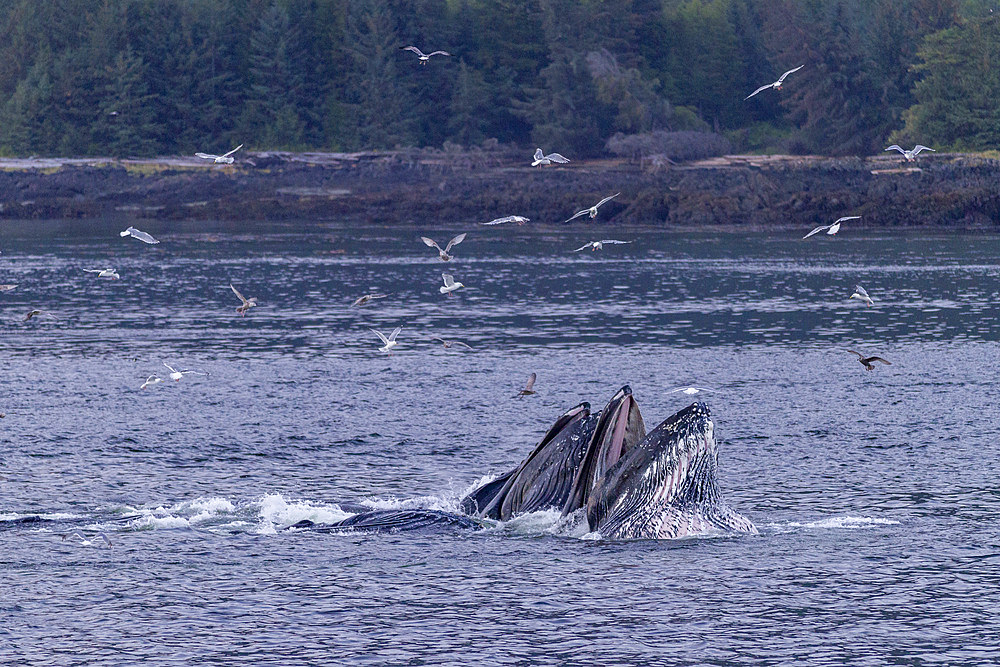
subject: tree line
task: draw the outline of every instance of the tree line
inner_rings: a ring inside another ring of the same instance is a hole
[[[141,156],[225,151],[241,142],[253,150],[351,150],[452,145],[475,146],[487,141],[545,148],[580,157],[601,155],[633,136],[699,132],[723,136],[735,150],[849,155],[878,153],[890,140],[966,150],[993,149],[1000,143],[1000,67],[1000,15],[988,0],[554,0],[6,0],[0,12],[0,154]],[[801,64],[807,65],[779,91],[742,99],[758,86]],[[450,52],[422,66],[406,46]]]

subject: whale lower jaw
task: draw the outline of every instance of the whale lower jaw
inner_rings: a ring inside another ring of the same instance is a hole
[[[624,516],[619,519],[613,518],[604,521],[595,531],[602,539],[674,539],[723,532],[757,534],[757,529],[750,520],[723,504],[705,507],[687,508],[678,507],[668,503],[646,505],[640,511]]]

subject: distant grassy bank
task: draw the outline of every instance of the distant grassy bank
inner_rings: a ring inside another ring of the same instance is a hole
[[[512,214],[528,216],[534,224],[560,223],[573,213],[616,191],[623,194],[602,208],[597,220],[580,224],[642,224],[683,227],[719,225],[751,228],[822,224],[842,215],[862,215],[864,226],[922,226],[1000,228],[1000,160],[991,155],[935,154],[908,164],[894,154],[863,158],[830,158],[815,156],[727,156],[691,162],[607,160],[575,161],[560,167],[531,168],[525,155],[507,149],[495,151],[408,150],[361,153],[247,153],[233,165],[214,165],[196,158],[168,157],[145,159],[0,159],[0,219],[41,219],[121,216],[128,219],[189,220],[271,220],[308,219],[420,225],[472,223]]]

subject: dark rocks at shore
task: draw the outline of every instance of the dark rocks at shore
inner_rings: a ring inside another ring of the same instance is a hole
[[[534,224],[556,223],[618,191],[623,194],[603,207],[595,223],[696,227],[713,225],[759,227],[823,224],[843,215],[862,215],[865,226],[950,226],[995,228],[1000,225],[1000,161],[970,156],[940,154],[908,164],[883,156],[868,159],[773,156],[729,156],[680,165],[609,160],[571,163],[560,167],[532,168],[520,153],[451,154],[441,151],[401,151],[384,153],[326,154],[252,153],[232,166],[212,165],[185,158],[149,160],[0,160],[0,219],[106,218],[175,220],[308,219],[385,224],[467,224],[513,214],[528,216]]]

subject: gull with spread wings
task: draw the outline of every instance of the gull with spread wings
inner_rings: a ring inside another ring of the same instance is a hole
[[[241,317],[245,316],[245,313],[251,308],[257,305],[257,297],[252,297],[249,299],[245,298],[239,290],[230,282],[230,287],[233,292],[242,302],[241,306],[236,308],[236,312],[239,313]]]
[[[232,164],[235,160],[231,155],[243,147],[243,143],[236,148],[221,156],[212,154],[200,153],[195,153],[195,156],[204,159],[212,160],[217,164]]]
[[[901,152],[907,161],[914,161],[916,157],[921,151],[925,150],[933,152],[937,150],[918,144],[911,150],[902,149],[899,145],[894,144],[883,150],[886,151],[895,150]]]
[[[588,249],[595,251],[603,249],[605,244],[629,244],[633,241],[625,241],[609,239],[604,239],[606,240],[592,241],[574,250],[574,252],[579,252]]]
[[[463,233],[453,237],[447,244],[443,251],[436,242],[427,237],[420,237],[423,242],[428,246],[437,249],[439,253],[439,258],[443,261],[450,261],[454,257],[448,253],[452,247],[462,242],[468,233]]]
[[[482,223],[484,225],[498,225],[513,222],[520,226],[530,221],[530,219],[522,216],[514,215],[494,219],[488,222]]]
[[[107,268],[109,269],[97,270],[85,269],[84,271],[98,274],[97,277],[102,278],[119,279],[120,277],[115,268]]]
[[[183,370],[179,371],[174,368],[165,362],[163,362],[163,365],[170,370],[169,379],[178,382],[181,380],[184,375],[189,374],[203,375],[207,377],[208,373],[191,370]]]
[[[351,307],[363,306],[375,299],[379,299],[387,297],[387,294],[380,294],[370,293],[362,296],[356,299],[351,305]]]
[[[862,354],[852,350],[846,350],[851,353],[857,355],[859,363],[863,364],[868,372],[874,370],[873,362],[877,361],[887,365],[892,365],[889,361],[877,356],[864,357]]]
[[[591,219],[596,218],[600,206],[620,195],[620,192],[604,198],[592,207],[577,212],[570,218],[564,222],[569,222],[579,217],[590,214],[589,215]]]
[[[524,396],[532,395],[536,393],[533,389],[536,379],[536,373],[532,373],[529,377],[524,388],[518,394],[513,397],[516,398],[520,398]]]
[[[531,166],[538,166],[549,165],[553,163],[564,164],[570,162],[570,160],[558,153],[553,153],[546,155],[544,155],[541,148],[537,148],[534,154]]]
[[[861,216],[846,216],[838,219],[830,225],[821,226],[814,229],[802,238],[805,239],[810,237],[824,230],[826,230],[827,235],[835,235],[840,230],[842,222],[861,218]]]
[[[119,233],[121,237],[131,236],[148,244],[157,244],[160,242],[149,234],[131,226]]]
[[[865,302],[866,302],[867,306],[869,307],[873,306],[873,301],[870,297],[866,290],[861,286],[857,285],[853,294],[848,298],[852,299],[856,298]]]
[[[435,55],[451,56],[451,54],[445,51],[438,50],[427,54],[422,53],[420,49],[411,45],[412,46],[400,47],[400,49],[415,53],[418,57],[421,64],[426,65],[430,58]]]
[[[745,98],[746,100],[765,90],[770,89],[781,90],[784,81],[787,76],[803,68],[805,66],[803,65],[788,71],[781,75],[778,80],[772,83],[761,86]]]
[[[401,330],[401,326],[397,326],[388,337],[387,337],[380,332],[374,329],[369,329],[379,337],[384,344],[384,346],[378,349],[381,352],[387,352],[391,357],[391,349],[397,345],[396,339]]]

